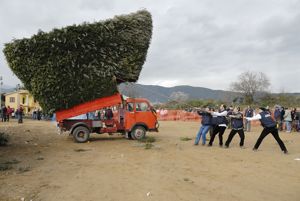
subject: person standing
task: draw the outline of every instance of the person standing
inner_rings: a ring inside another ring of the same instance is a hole
[[[259,109],[259,114],[258,114],[253,117],[246,117],[246,119],[250,121],[255,120],[260,120],[261,124],[263,127],[264,128],[259,137],[257,140],[256,144],[254,146],[253,150],[256,151],[259,147],[261,143],[266,136],[271,133],[279,145],[284,154],[287,154],[288,152],[282,140],[280,139],[277,127],[276,128],[276,123],[272,118],[270,114],[265,108],[261,107]]]
[[[232,129],[230,133],[226,142],[225,143],[225,147],[228,148],[232,140],[236,133],[238,133],[240,137],[240,145],[241,149],[244,145],[245,134],[244,136],[243,114],[240,111],[240,107],[235,107],[232,114],[229,115],[229,116],[231,119]]]
[[[280,120],[280,131],[284,130],[283,129],[283,123],[284,119],[285,111],[284,107],[281,107],[281,111]]]
[[[18,123],[23,123],[23,110],[22,106],[20,106],[17,111],[18,117]]]
[[[7,118],[7,110],[6,106],[3,106],[2,109],[2,122],[6,122]]]
[[[280,129],[281,114],[280,108],[278,106],[276,107],[275,108],[274,112],[274,116],[277,126],[277,128]]]
[[[197,111],[198,115],[202,116],[201,126],[196,136],[196,138],[194,144],[194,145],[198,145],[201,137],[202,135],[202,145],[205,145],[206,143],[206,135],[208,132],[210,128],[211,124],[212,117],[209,111],[210,111],[210,108],[206,106],[205,111]]]
[[[296,119],[297,109],[295,108],[294,107],[291,111],[292,125],[292,131],[293,131],[297,132],[297,128]]]
[[[226,105],[221,105],[219,109],[219,112],[211,112],[212,116],[215,116],[217,121],[217,125],[215,126],[214,127],[212,135],[209,142],[208,146],[212,146],[214,139],[217,134],[219,134],[219,146],[222,147],[223,145],[223,135],[227,127],[227,124],[228,122],[226,118],[228,112],[226,110]]]
[[[291,126],[292,121],[291,110],[290,110],[287,108],[286,108],[284,116],[284,119],[286,127],[286,132],[290,133],[292,128],[292,124]]]
[[[36,112],[36,119],[40,121],[41,119],[41,112],[39,108]]]
[[[113,117],[113,112],[111,108],[109,107],[105,109],[105,117],[107,120],[111,120]]]
[[[12,107],[11,109],[9,105],[7,108],[6,119],[8,123],[10,118],[10,117],[12,113]]]
[[[246,111],[245,109],[245,113],[244,116],[247,117],[253,117],[254,113],[254,112],[250,105],[248,105]],[[251,121],[248,121],[246,118],[245,123],[245,131],[250,132],[251,130]]]

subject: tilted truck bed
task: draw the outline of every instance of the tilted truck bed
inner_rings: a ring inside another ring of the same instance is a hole
[[[68,109],[67,109],[56,111],[56,121],[59,122],[65,119],[66,119],[90,112],[101,109],[103,108],[112,106],[117,105],[122,103],[122,98],[121,94],[118,93],[111,96],[104,97],[100,98],[87,102],[77,105]]]

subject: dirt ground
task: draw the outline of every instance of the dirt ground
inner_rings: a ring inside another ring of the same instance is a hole
[[[235,137],[229,149],[220,148],[216,137],[213,147],[194,146],[193,141],[199,126],[199,122],[160,122],[160,132],[148,134],[157,138],[151,149],[145,149],[142,143],[126,139],[118,135],[92,135],[89,143],[79,144],[73,142],[72,138],[67,135],[58,135],[54,124],[50,122],[25,120],[25,124],[19,125],[14,121],[7,123],[0,122],[0,131],[8,133],[11,139],[9,145],[5,147],[0,147],[0,164],[9,169],[0,171],[0,200],[6,201],[21,200],[64,201],[96,201],[100,200],[115,201],[137,201],[148,200],[163,201],[170,200],[175,201],[179,200],[194,201],[202,200],[243,201],[300,201],[300,161],[294,159],[300,158],[300,133],[289,134],[282,132],[281,136],[289,151],[288,155],[283,154],[271,135],[266,138],[257,152],[253,152],[252,148],[261,130],[260,126],[253,129],[252,133],[246,133],[245,150],[238,147],[239,137]],[[182,141],[180,137],[188,137],[193,139],[189,141]],[[229,129],[224,136],[227,140]]]

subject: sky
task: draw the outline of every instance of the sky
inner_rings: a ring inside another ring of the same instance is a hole
[[[214,89],[228,90],[232,82],[236,81],[239,75],[245,71],[264,72],[271,81],[270,92],[300,92],[299,82],[300,70],[300,0],[181,0],[50,0],[0,0],[0,74],[3,78],[4,86],[15,86],[20,82],[9,68],[2,51],[5,43],[9,42],[13,39],[19,39],[33,36],[40,29],[47,32],[55,28],[60,28],[68,25],[99,21],[121,14],[127,14],[142,9],[146,9],[151,12],[153,19],[153,34],[146,61],[143,67],[138,83],[142,84],[159,85],[168,87],[180,85],[187,85],[203,87]]]

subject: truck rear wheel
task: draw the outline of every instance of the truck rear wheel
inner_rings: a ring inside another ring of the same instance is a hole
[[[146,134],[146,129],[142,126],[137,126],[131,131],[131,135],[132,139],[136,140],[140,140],[144,138],[145,138]]]
[[[80,143],[84,143],[84,142],[88,141],[90,132],[89,129],[83,126],[78,126],[78,127],[74,129],[73,133],[73,137],[75,141],[76,142]]]

